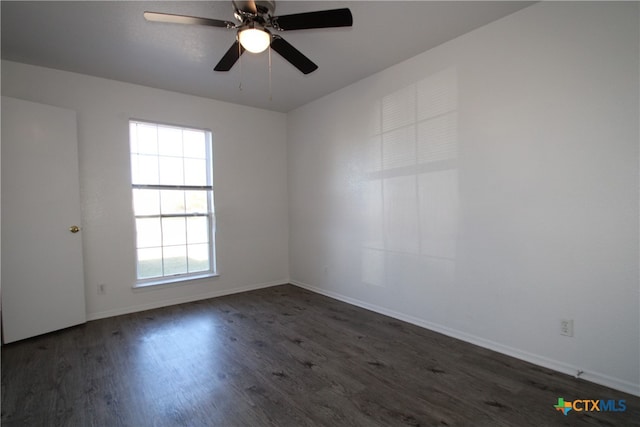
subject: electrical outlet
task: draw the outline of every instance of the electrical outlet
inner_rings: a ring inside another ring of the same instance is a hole
[[[97,288],[97,293],[98,295],[102,295],[106,294],[106,284],[99,284]]]
[[[560,322],[560,335],[571,337],[573,337],[574,329],[574,323],[573,319],[561,319]]]

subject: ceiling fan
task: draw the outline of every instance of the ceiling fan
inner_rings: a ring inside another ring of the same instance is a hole
[[[245,50],[255,53],[260,53],[270,47],[304,74],[308,74],[316,70],[318,66],[279,35],[272,32],[308,29],[352,26],[353,20],[351,12],[348,8],[336,9],[302,13],[279,16],[274,16],[275,6],[275,1],[248,0],[250,1],[232,1],[235,17],[239,23],[215,19],[145,11],[143,16],[147,21],[210,26],[237,30],[236,40],[214,68],[215,71],[229,71]]]

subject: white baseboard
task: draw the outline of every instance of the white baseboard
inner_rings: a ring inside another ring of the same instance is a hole
[[[640,397],[640,385],[620,379],[611,377],[597,372],[589,371],[573,365],[551,359],[532,353],[521,350],[473,335],[430,322],[408,315],[346,296],[295,280],[291,280],[290,283],[313,292],[381,314],[400,320],[473,344],[543,367],[576,377],[580,371],[580,378],[595,383]]]
[[[230,289],[218,290],[202,294],[185,297],[176,298],[150,303],[117,309],[91,313],[87,313],[87,321],[95,320],[143,311],[174,305],[218,297],[270,287],[286,284],[289,282],[285,281],[270,282],[264,283],[241,286]]]

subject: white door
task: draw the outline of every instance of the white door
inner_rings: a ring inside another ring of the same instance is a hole
[[[70,110],[6,97],[2,97],[1,122],[1,286],[3,339],[7,343],[86,322],[83,263],[80,231],[72,232],[72,226],[80,227],[80,210],[76,113]]]

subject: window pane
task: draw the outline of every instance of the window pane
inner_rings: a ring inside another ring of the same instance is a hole
[[[138,183],[140,182],[139,175],[139,169],[138,156],[137,154],[133,154],[129,157],[131,158],[131,176],[132,182],[133,184]]]
[[[141,249],[137,250],[138,260],[137,270],[138,274],[138,278],[143,279],[147,278],[160,277],[163,275],[162,260],[162,248],[151,248],[149,249]]]
[[[158,129],[158,153],[162,156],[172,156],[181,157],[183,156],[182,139],[182,130],[177,128],[160,126]]]
[[[185,211],[184,190],[161,190],[161,210],[163,214],[183,214]]]
[[[183,162],[182,158],[174,157],[159,157],[160,178],[159,183],[163,185],[184,185]]]
[[[201,131],[195,131],[185,130],[183,134],[184,150],[184,157],[206,159],[206,147],[205,132]]]
[[[204,186],[208,184],[207,179],[207,175],[206,160],[202,159],[184,159],[185,183],[187,185],[195,185]]]
[[[209,240],[208,221],[208,217],[191,217],[187,219],[187,241],[189,244],[196,243],[207,243]]]
[[[208,190],[201,190],[199,191],[196,190],[192,191],[185,191],[186,207],[186,213],[207,213],[208,209],[207,196]]]
[[[188,250],[189,272],[203,271],[207,271],[210,267],[209,258],[209,244],[197,244],[195,245],[188,245]]]
[[[183,274],[188,272],[187,265],[186,246],[170,246],[164,248],[164,275],[168,275]]]
[[[136,221],[137,243],[137,248],[145,248],[162,246],[161,237],[160,218],[138,218]]]
[[[138,125],[131,125],[130,128],[130,152],[133,153],[139,153],[138,142],[137,129]]]
[[[160,193],[158,190],[134,189],[133,191],[134,211],[135,215],[139,216],[144,215],[160,215]]]
[[[144,154],[152,154],[154,155],[158,153],[157,138],[157,128],[155,125],[141,124],[137,124],[137,153]]]
[[[163,246],[174,245],[182,245],[186,243],[186,229],[185,218],[162,218],[162,242]]]
[[[156,156],[142,155],[134,155],[132,157],[132,180],[133,184],[158,184],[158,159]]]

